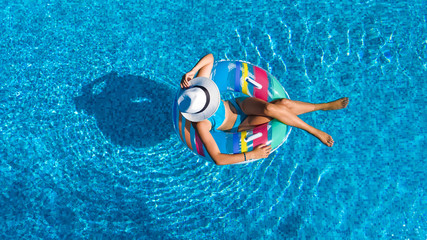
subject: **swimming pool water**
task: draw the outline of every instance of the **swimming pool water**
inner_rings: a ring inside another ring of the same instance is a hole
[[[426,103],[427,43],[426,2],[421,0],[392,2],[366,1],[218,1],[99,1],[23,0],[12,3],[0,2],[0,174],[0,239],[427,239],[426,150]],[[245,165],[218,166],[194,155],[179,140],[172,130],[170,106],[181,76],[203,55],[211,52],[218,59],[249,61],[266,69],[278,78],[292,99],[313,102],[329,101],[345,96],[350,97],[350,106],[342,111],[309,113],[300,117],[308,123],[331,134],[336,142],[333,148],[328,148],[305,132],[294,128],[285,144],[267,159]]]

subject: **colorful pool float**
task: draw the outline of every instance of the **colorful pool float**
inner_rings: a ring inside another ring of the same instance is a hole
[[[287,92],[273,75],[261,68],[246,62],[240,61],[219,61],[214,64],[211,75],[211,79],[216,83],[222,95],[232,92],[241,93],[270,102],[277,99],[285,98],[289,99]],[[291,130],[291,127],[277,120],[274,119],[268,123],[256,127],[250,130],[241,132],[211,131],[211,133],[216,142],[221,153],[227,154],[231,154],[247,152],[252,150],[257,146],[261,144],[271,145],[273,152],[285,142]],[[212,160],[202,142],[191,122],[185,119],[180,112],[174,100],[172,115],[174,128],[180,139],[189,148],[195,153],[208,159]],[[253,159],[242,163],[252,162],[260,159]]]

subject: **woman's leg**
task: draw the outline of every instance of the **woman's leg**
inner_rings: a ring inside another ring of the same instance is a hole
[[[296,115],[300,115],[306,113],[321,110],[336,110],[344,108],[348,105],[349,101],[350,100],[346,97],[331,102],[325,103],[316,104],[298,101],[296,101],[288,99],[279,99],[271,102],[271,103],[284,105],[285,106]]]
[[[239,103],[243,112],[248,116],[246,120],[241,124],[243,128],[252,123],[265,121],[269,119],[274,118],[288,125],[296,127],[304,130],[308,132],[316,137],[320,140],[326,145],[330,147],[332,146],[334,142],[331,136],[326,133],[311,126],[306,123],[302,120],[289,108],[284,104],[278,102],[274,103],[270,103],[256,98],[250,97]],[[297,107],[296,112],[302,114],[301,112],[314,111],[317,109],[315,107],[314,109],[305,104],[300,108]],[[299,102],[295,104],[300,105]]]

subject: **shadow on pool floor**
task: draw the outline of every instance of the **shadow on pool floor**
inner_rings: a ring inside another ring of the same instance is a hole
[[[172,134],[173,130],[170,113],[174,91],[166,85],[141,76],[135,76],[131,75],[121,76],[114,72],[108,74],[95,80],[82,88],[83,95],[73,98],[77,111],[83,111],[90,115],[94,115],[96,119],[98,127],[107,138],[113,143],[123,146],[144,147],[153,146],[167,138]]]

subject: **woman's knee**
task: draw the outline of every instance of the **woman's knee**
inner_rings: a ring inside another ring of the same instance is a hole
[[[289,108],[291,108],[292,102],[291,104],[291,100],[284,98],[282,99],[280,99],[276,100],[275,104],[278,104],[283,105]]]
[[[269,103],[265,104],[265,105],[263,110],[265,115],[271,117],[275,116],[278,111],[279,111],[279,107],[274,103]]]
[[[268,103],[265,107],[265,115],[271,117],[276,118],[278,115],[279,114],[292,112],[291,109],[292,103],[290,100],[286,99],[281,99],[279,100],[274,101],[276,102]]]

